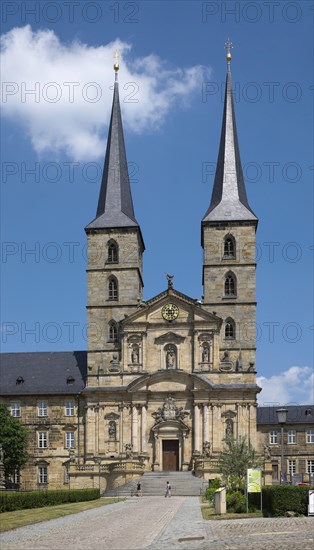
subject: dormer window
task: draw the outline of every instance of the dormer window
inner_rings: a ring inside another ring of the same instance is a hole
[[[69,376],[67,379],[67,384],[70,385],[74,384],[75,380],[72,376]]]
[[[16,385],[20,385],[24,383],[24,380],[22,376],[19,376],[16,380]]]

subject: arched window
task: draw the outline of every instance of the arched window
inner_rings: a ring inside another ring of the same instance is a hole
[[[226,320],[225,327],[225,339],[235,339],[235,324],[233,320],[234,319],[229,318]]]
[[[119,258],[118,257],[118,247],[117,243],[113,240],[110,240],[108,244],[108,257],[107,262],[110,263],[118,263]]]
[[[118,283],[117,279],[113,276],[112,275],[109,279],[108,288],[108,299],[111,300],[118,300]]]
[[[229,418],[226,421],[226,429],[225,434],[226,438],[231,437],[233,437],[234,429],[233,420]]]
[[[112,320],[109,324],[109,341],[114,342],[116,342],[118,339],[118,326],[116,322]]]
[[[225,279],[224,290],[225,296],[229,296],[228,297],[232,296],[236,296],[236,279],[234,274],[230,272],[226,275]]]
[[[234,259],[236,256],[236,243],[234,237],[231,235],[227,235],[224,240],[224,251],[223,258],[226,259]]]

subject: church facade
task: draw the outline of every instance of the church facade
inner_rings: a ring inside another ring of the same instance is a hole
[[[142,258],[145,247],[140,227],[135,216],[129,180],[119,98],[118,67],[115,63],[115,83],[106,154],[96,217],[85,229],[88,243],[87,286],[88,352],[3,354],[5,383],[0,398],[9,405],[14,416],[19,417],[30,429],[30,460],[21,474],[20,485],[27,489],[42,486],[59,489],[70,482],[71,488],[98,486],[103,490],[117,486],[146,471],[193,471],[207,479],[217,477],[218,458],[227,435],[244,436],[259,451],[268,444],[267,435],[261,439],[257,429],[257,395],[260,390],[256,383],[255,356],[256,283],[255,236],[258,221],[248,202],[241,165],[232,94],[230,62],[232,56],[228,53],[224,109],[216,175],[210,204],[201,222],[201,239],[203,250],[203,299],[198,301],[176,290],[174,277],[168,274],[164,292],[143,302]],[[267,450],[268,475],[272,476],[271,451]]]

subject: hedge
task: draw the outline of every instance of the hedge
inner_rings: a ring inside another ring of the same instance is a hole
[[[277,485],[275,486],[265,486],[262,493],[263,499],[263,509],[264,515],[277,517],[285,515],[288,510],[294,512],[298,515],[307,515],[308,507],[308,495],[310,487],[306,486]]]
[[[99,489],[78,489],[76,490],[45,490],[26,492],[4,493],[6,492],[0,493],[0,513],[24,509],[37,508],[61,504],[71,502],[77,502],[93,500],[100,498],[100,493]]]

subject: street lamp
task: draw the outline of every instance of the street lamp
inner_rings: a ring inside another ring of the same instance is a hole
[[[281,469],[280,484],[284,484],[286,481],[286,470],[284,460],[284,425],[286,424],[288,411],[287,409],[282,408],[276,410],[278,422],[280,424],[281,428]]]

